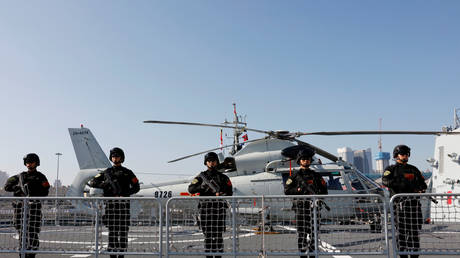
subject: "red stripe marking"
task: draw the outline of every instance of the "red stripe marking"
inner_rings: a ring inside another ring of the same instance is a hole
[[[452,196],[448,196],[447,203],[449,205],[453,204],[452,203]],[[447,193],[452,193],[452,191],[448,191]]]

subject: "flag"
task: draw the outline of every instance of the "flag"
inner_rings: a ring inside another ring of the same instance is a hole
[[[243,140],[246,141],[248,140],[248,135],[246,134],[242,136]]]
[[[220,133],[220,145],[222,151],[223,143],[223,131],[221,128]]]

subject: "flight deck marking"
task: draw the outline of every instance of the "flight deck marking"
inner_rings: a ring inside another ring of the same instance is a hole
[[[325,251],[331,251],[335,253],[340,253],[341,251],[335,247],[324,241],[320,240],[319,239],[320,244],[319,248],[323,249]],[[335,258],[352,258],[351,256],[347,255],[331,255]]]
[[[340,253],[341,251],[335,247],[325,241],[319,240],[320,244],[319,248],[323,249],[325,251],[331,251],[334,253]],[[352,258],[351,256],[347,255],[331,255],[335,258]],[[292,231],[296,231],[296,228],[287,226],[281,226],[281,228]]]

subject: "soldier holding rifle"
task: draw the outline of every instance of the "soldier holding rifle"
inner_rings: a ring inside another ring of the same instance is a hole
[[[214,253],[223,252],[223,239],[222,235],[225,230],[226,209],[228,208],[227,202],[223,200],[209,199],[204,200],[200,200],[198,207],[200,214],[200,226],[203,232],[205,239],[205,252],[212,252]],[[217,169],[219,162],[217,154],[213,152],[208,152],[204,158],[204,165],[207,166],[207,170],[202,172],[196,177],[192,181],[187,190],[192,194],[198,194],[201,196],[231,196],[233,193],[232,184],[229,178],[225,175],[217,171]],[[213,256],[206,256],[208,258],[212,258]],[[222,256],[214,256],[220,258]]]
[[[309,168],[313,159],[315,151],[309,148],[299,151],[297,158],[297,164],[300,165],[300,169],[287,179],[285,186],[285,195],[320,195],[328,193],[326,183],[320,174],[317,173]],[[293,208],[296,214],[296,218],[298,238],[298,248],[301,253],[310,253],[314,252],[315,248],[314,216],[313,212],[314,208],[310,199],[305,199],[295,198],[293,204]],[[320,222],[319,221],[320,214],[318,211],[317,216],[317,230],[319,231]],[[329,210],[329,207],[322,201],[320,201],[325,208]],[[299,257],[309,257],[304,254]],[[315,255],[310,255],[310,257],[315,257]]]
[[[125,159],[124,153],[122,149],[116,147],[110,150],[110,159],[113,164],[113,166],[98,174],[89,182],[89,186],[97,188],[102,188],[104,193],[104,197],[127,197],[138,192],[141,189],[137,178],[133,172],[122,165]],[[130,205],[129,200],[107,200],[105,203],[105,214],[102,220],[103,224],[108,227],[109,234],[108,252],[126,252],[128,241],[128,234],[130,222]],[[110,255],[111,258],[123,258],[125,255]]]
[[[23,158],[24,164],[27,168],[27,171],[11,177],[7,181],[4,187],[5,191],[13,192],[15,197],[30,197],[47,196],[49,191],[50,186],[46,176],[36,169],[40,164],[40,160],[38,155],[34,153],[29,153]],[[38,250],[39,246],[39,236],[42,216],[41,207],[41,202],[38,200],[30,200],[28,203],[26,234],[26,241],[25,239],[26,250]],[[22,246],[23,229],[22,225],[24,210],[24,205],[23,201],[17,201],[13,203],[14,213],[14,218],[13,223],[19,234],[19,246]],[[35,253],[28,253],[24,256],[27,258],[35,258]]]
[[[393,157],[397,163],[386,168],[382,178],[382,183],[389,188],[391,195],[402,193],[423,193],[427,190],[427,185],[423,176],[419,170],[414,166],[407,163],[410,156],[410,148],[405,145],[397,145],[393,151]],[[423,219],[421,205],[419,198],[409,197],[404,197],[395,200],[394,204],[396,227],[398,234],[397,239],[397,243],[399,251],[418,251],[420,247],[419,231],[422,229]],[[400,255],[401,258],[407,258],[409,255]],[[417,258],[419,255],[410,255],[411,258]],[[432,199],[433,202],[437,201]]]

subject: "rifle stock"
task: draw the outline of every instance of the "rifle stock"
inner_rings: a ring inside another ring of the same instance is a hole
[[[120,186],[118,182],[115,183],[113,179],[111,174],[110,173],[106,171],[105,175],[107,180],[111,187],[114,195],[119,196],[121,194],[121,190]]]
[[[216,193],[220,193],[221,191],[219,190],[221,190],[219,186],[213,181],[212,182],[202,174],[200,174],[200,177],[207,186]]]

